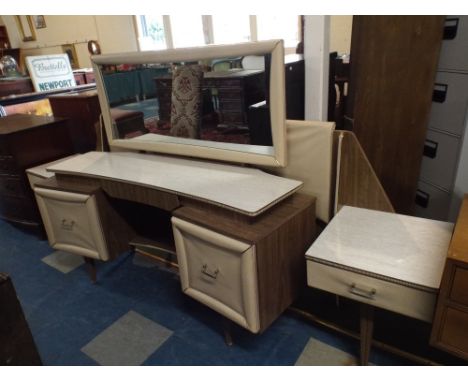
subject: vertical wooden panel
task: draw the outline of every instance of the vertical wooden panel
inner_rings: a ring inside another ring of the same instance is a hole
[[[349,117],[354,118],[353,129],[383,186],[398,213],[411,213],[417,186],[424,142],[432,99],[432,92],[442,37],[444,16],[355,16],[353,20],[353,31],[351,53],[351,67]]]

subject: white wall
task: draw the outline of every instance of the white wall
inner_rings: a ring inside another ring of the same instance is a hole
[[[91,66],[87,49],[87,41],[96,39],[100,44],[102,53],[128,52],[138,50],[135,30],[133,24],[133,16],[49,16],[45,15],[46,28],[36,29],[36,41],[22,42],[14,16],[4,16],[1,17],[7,28],[12,48],[21,48],[24,56],[47,54],[62,53],[62,44],[74,44],[77,53],[79,66],[83,68]]]
[[[350,53],[351,40],[352,30],[352,24],[353,16],[344,16],[330,16],[330,53],[335,51],[339,54]]]

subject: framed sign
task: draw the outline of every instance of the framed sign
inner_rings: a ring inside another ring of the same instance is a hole
[[[40,92],[72,87],[76,86],[76,84],[68,56],[67,54],[54,54],[56,55],[36,56],[30,56],[26,57],[26,62],[35,91]]]
[[[23,42],[32,41],[36,40],[36,37],[34,28],[32,18],[31,16],[23,15],[17,15],[15,17],[22,39]]]

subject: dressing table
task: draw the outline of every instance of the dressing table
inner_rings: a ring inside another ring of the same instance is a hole
[[[284,87],[284,55],[282,41],[274,40],[265,42],[113,55],[99,55],[92,58],[105,131],[111,152],[88,152],[48,166],[47,171],[55,176],[34,183],[35,194],[51,246],[86,258],[92,272],[92,279],[96,279],[94,260],[109,261],[131,247],[150,247],[169,255],[176,254],[177,258],[170,261],[177,263],[183,292],[253,333],[263,332],[294,300],[305,285],[305,251],[315,238],[315,197],[299,193],[303,182],[271,174],[252,166],[284,167],[286,163],[286,133]],[[269,93],[272,146],[262,146],[199,140],[148,133],[138,137],[120,138],[112,114],[105,78],[108,72],[102,69],[120,64],[129,66],[177,63],[247,55],[269,55]]]
[[[162,249],[173,248],[177,254],[182,287],[184,292],[254,333],[263,331],[292,303],[305,281],[305,267],[304,252],[313,241],[315,229],[315,198],[295,193],[302,182],[270,175],[256,169],[150,154],[89,152],[47,167],[56,177],[35,183],[36,197],[51,245],[55,248],[72,252],[90,258],[107,261],[124,250],[136,232],[129,222],[135,217],[118,210],[118,199],[151,206],[170,213],[174,236],[161,237],[156,231],[170,222],[155,215],[147,223],[154,227],[153,246]]]

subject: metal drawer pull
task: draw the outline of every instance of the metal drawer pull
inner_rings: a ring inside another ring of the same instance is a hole
[[[68,230],[70,231],[72,230],[75,223],[72,219],[70,222],[67,222],[67,219],[62,219],[62,229]]]
[[[355,283],[352,283],[350,287],[349,292],[358,296],[370,299],[374,299],[374,297],[376,293],[376,289],[367,290],[357,287]]]
[[[219,269],[216,269],[214,272],[209,270],[207,264],[204,264],[202,267],[202,268],[201,272],[206,275],[214,279],[216,279],[219,272]]]

